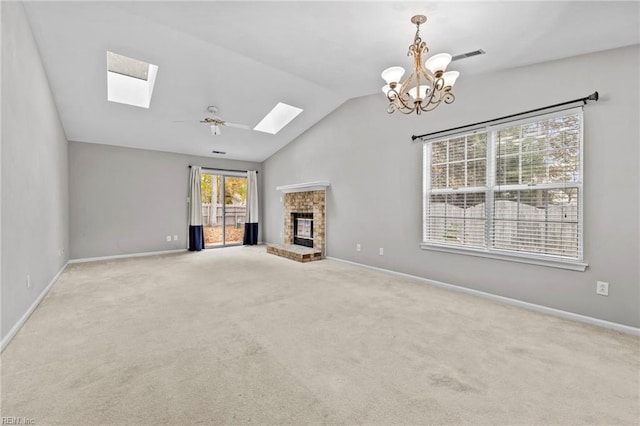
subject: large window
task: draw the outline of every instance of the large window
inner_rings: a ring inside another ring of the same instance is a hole
[[[554,263],[579,263],[583,261],[582,236],[582,108],[578,108],[475,130],[471,133],[451,135],[424,143],[424,218],[423,247],[485,254],[500,257],[527,258]]]

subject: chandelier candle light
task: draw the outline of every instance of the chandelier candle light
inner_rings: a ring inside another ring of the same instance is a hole
[[[422,54],[428,52],[428,48],[419,35],[420,25],[426,22],[427,18],[423,15],[416,15],[411,18],[411,22],[417,26],[413,44],[409,46],[407,56],[414,56],[414,68],[404,82],[399,83],[405,71],[402,67],[396,66],[385,69],[380,76],[388,83],[381,89],[389,100],[388,113],[392,113],[397,110],[405,114],[409,114],[415,111],[418,116],[422,112],[430,111],[438,107],[443,101],[448,104],[454,101],[455,97],[451,90],[460,73],[456,71],[445,71],[452,58],[451,54],[443,53],[433,55],[422,65]]]

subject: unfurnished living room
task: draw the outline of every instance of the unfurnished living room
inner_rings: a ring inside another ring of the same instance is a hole
[[[18,425],[436,425],[639,425],[640,414],[640,2],[634,1],[353,1],[104,1],[1,1],[1,368],[0,423]]]

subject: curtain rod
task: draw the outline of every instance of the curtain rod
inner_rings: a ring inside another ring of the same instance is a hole
[[[544,110],[562,106],[582,101],[586,105],[588,101],[598,101],[599,95],[597,91],[589,95],[589,96],[548,106],[538,108],[489,120],[474,123],[439,131],[418,135],[412,135],[411,138],[414,142],[416,139],[435,135],[452,131],[459,130],[506,119],[528,114]]]
[[[214,170],[222,171],[235,172],[247,172],[247,170],[243,170],[227,169],[215,168],[211,168],[203,166],[199,166],[203,168],[203,169]],[[189,165],[188,168],[192,168],[192,165]],[[256,173],[259,173],[259,171],[256,171]]]

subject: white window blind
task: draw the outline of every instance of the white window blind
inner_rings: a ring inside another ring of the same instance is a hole
[[[429,175],[430,188],[428,198],[427,227],[426,225],[424,239],[450,244],[483,247],[486,240],[486,175],[487,143],[486,132],[472,135],[463,135],[431,143]]]
[[[575,108],[486,128],[469,134],[460,134],[424,143],[424,212],[423,243],[462,248],[478,251],[513,254],[570,261],[583,261],[582,239],[582,108]]]

